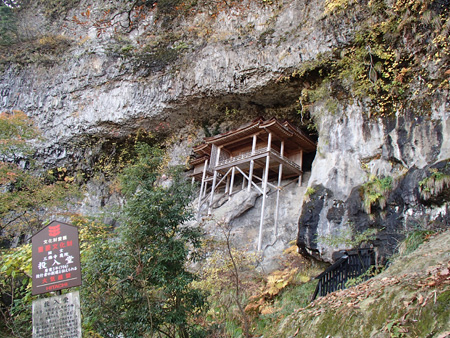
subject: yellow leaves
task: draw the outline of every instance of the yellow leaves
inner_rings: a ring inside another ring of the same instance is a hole
[[[14,276],[18,274],[18,273],[22,273],[30,277],[32,268],[31,265],[31,244],[27,244],[16,248],[7,250],[1,257],[1,266],[0,272],[6,276]]]
[[[403,67],[400,71],[395,78],[395,81],[400,82],[398,83],[403,83],[404,78],[409,71],[411,70],[411,67]]]
[[[249,299],[249,302],[244,311],[265,314],[270,314],[276,311],[275,309],[269,305],[271,300],[275,297],[292,282],[294,278],[298,272],[298,268],[286,268],[282,270],[277,270],[271,273],[267,278],[266,284],[255,294]]]
[[[336,11],[341,11],[347,8],[349,4],[349,0],[327,0],[325,4],[325,14],[330,14]]]
[[[265,293],[271,297],[275,296],[289,284],[297,273],[299,268],[290,269],[292,268],[287,268],[281,271],[275,271],[268,276],[266,287],[266,291],[262,293]]]

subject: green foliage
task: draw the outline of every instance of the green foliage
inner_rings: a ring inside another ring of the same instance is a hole
[[[214,136],[220,134],[220,126],[223,121],[221,120],[215,121],[214,124],[211,124],[211,122],[207,120],[203,120],[201,123],[203,131],[204,131],[205,137],[209,137]],[[229,108],[226,108],[226,112],[228,109]],[[213,128],[212,130],[210,129]]]
[[[384,209],[386,205],[388,195],[392,189],[393,179],[389,176],[383,178],[379,178],[373,175],[369,177],[369,181],[363,184],[361,190],[362,197],[364,209],[367,214],[371,214],[373,206],[378,205],[382,209]]]
[[[316,192],[316,189],[314,187],[310,186],[311,187],[308,187],[305,193],[305,197],[309,198],[312,195]]]
[[[251,254],[244,250],[240,250],[233,247],[230,241],[230,232],[231,228],[221,223],[217,223],[217,228],[223,232],[225,238],[224,241],[210,241],[205,244],[204,248],[207,258],[199,262],[199,279],[193,282],[193,286],[208,294],[209,311],[205,314],[207,323],[209,327],[215,327],[215,332],[223,331],[227,336],[234,337],[249,336],[249,321],[248,316],[244,310],[244,304],[253,290],[258,274],[256,270],[256,265],[259,259],[259,255],[255,253]]]
[[[118,227],[112,240],[99,240],[85,256],[83,299],[84,298],[85,327],[106,336],[142,337],[157,334],[168,337],[187,337],[197,329],[191,320],[205,307],[203,294],[198,290],[189,287],[195,276],[186,269],[186,263],[196,258],[196,249],[200,246],[201,234],[198,228],[182,225],[192,217],[188,204],[192,196],[192,186],[183,179],[179,170],[171,170],[164,175],[164,157],[161,149],[151,147],[145,144],[137,144],[136,149],[138,156],[134,164],[126,168],[122,177],[122,190],[127,200],[123,213],[123,225]]]
[[[340,11],[344,10],[348,7],[349,3],[349,0],[327,0],[325,4],[325,14],[329,14],[334,12],[336,11]]]
[[[373,277],[379,274],[384,271],[385,267],[371,266],[369,269],[357,277],[348,279],[346,283],[345,284],[345,288],[349,288],[357,285],[367,280],[368,279]]]
[[[304,114],[315,103],[324,102],[327,110],[333,112],[337,110],[336,100],[342,105],[352,104],[356,98],[367,107],[368,116],[387,116],[397,112],[405,112],[407,108],[418,114],[425,114],[429,112],[431,99],[437,91],[449,88],[446,72],[450,56],[450,47],[449,34],[450,26],[448,6],[428,0],[411,1],[397,0],[388,5],[384,0],[370,1],[366,4],[348,0],[327,0],[324,13],[327,17],[331,29],[337,29],[343,20],[354,20],[354,13],[359,13],[357,30],[353,43],[344,48],[335,50],[327,55],[320,55],[314,60],[302,63],[298,71],[293,73],[292,77],[304,80],[305,85],[301,92],[299,102],[300,106],[299,113]],[[417,83],[415,75],[420,75],[421,82]]]
[[[434,196],[438,195],[446,188],[450,188],[450,175],[446,174],[435,169],[430,169],[431,174],[419,182],[419,187],[420,193],[423,199],[427,200]]]
[[[26,234],[30,234],[39,228],[44,220],[68,203],[71,196],[78,196],[77,187],[71,184],[70,176],[65,176],[60,180],[55,176],[50,177],[48,173],[36,170],[32,156],[34,150],[30,142],[36,139],[39,134],[32,121],[22,112],[14,112],[10,113],[1,113],[0,119],[0,227],[4,241]]]
[[[2,4],[0,7],[0,45],[9,45],[14,42],[17,38],[17,19],[14,12],[12,8]]]
[[[295,248],[293,247],[285,251],[285,257],[289,257],[289,264],[281,271],[275,271],[273,275],[275,278],[267,279],[268,284],[260,288],[262,293],[254,293],[247,308],[253,315],[254,336],[275,337],[279,336],[279,324],[283,322],[289,316],[310,304],[311,297],[317,284],[315,277],[325,268],[326,264],[319,262],[305,260],[297,253]],[[277,294],[272,297],[267,297],[266,292],[274,280],[276,284],[286,284]],[[277,283],[276,280],[281,280]]]
[[[11,161],[15,162],[21,158],[25,158],[31,155],[33,150],[29,142],[38,137],[39,133],[34,125],[32,120],[27,117],[26,114],[20,111],[14,111],[10,113],[4,112],[0,113],[0,161]]]
[[[414,251],[423,243],[433,234],[435,233],[434,231],[421,229],[416,229],[411,231],[410,231],[406,234],[406,238],[402,242],[399,249],[399,253],[402,255],[406,255]]]
[[[156,71],[160,71],[169,65],[175,63],[179,58],[187,47],[181,43],[174,44],[169,41],[162,41],[155,45],[151,44],[147,45],[141,50],[135,53],[134,59],[137,67],[144,67]]]
[[[17,248],[2,251],[0,258],[0,291],[2,295],[0,299],[0,311],[2,315],[2,321],[8,330],[14,337],[24,337],[29,336],[31,329],[31,303],[32,299],[31,294],[31,245],[27,244]]]

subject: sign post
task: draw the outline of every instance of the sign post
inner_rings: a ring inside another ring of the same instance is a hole
[[[32,237],[32,294],[37,295],[54,291],[60,294],[53,297],[40,299],[33,301],[32,308],[33,338],[81,338],[80,296],[78,291],[62,295],[60,290],[81,285],[81,272],[79,244],[77,227],[65,223],[53,221]]]
[[[78,231],[77,227],[65,223],[53,221],[47,226],[32,237],[32,294],[35,295],[81,285],[81,275],[80,256],[78,236]]]

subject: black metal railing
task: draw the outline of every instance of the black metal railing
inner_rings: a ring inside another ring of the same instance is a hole
[[[364,274],[370,267],[374,265],[375,261],[374,251],[370,249],[359,249],[352,251],[344,252],[343,256],[337,260],[334,264],[329,267],[315,279],[319,279],[319,281],[313,296],[312,301],[318,296],[324,296],[329,293],[342,289],[344,289],[346,284],[349,279],[356,278]],[[363,281],[371,277],[369,276],[363,276]]]

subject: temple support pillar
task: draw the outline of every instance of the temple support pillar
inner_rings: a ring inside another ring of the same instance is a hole
[[[217,176],[218,172],[216,169],[218,165],[220,156],[221,148],[220,146],[217,150],[217,153],[215,161],[214,169],[213,180],[211,189],[211,193],[209,206],[208,211],[208,215],[211,215],[213,202],[214,200],[214,193],[216,188]]]
[[[252,183],[254,166],[254,161],[253,158],[250,162],[249,174],[248,191],[249,192],[250,192]],[[257,135],[253,135],[252,146],[252,150],[251,155],[253,156],[255,152],[256,148],[257,139]]]
[[[263,178],[263,186],[262,203],[261,210],[260,225],[259,230],[258,245],[257,250],[260,251],[262,250],[262,245],[263,227],[264,221],[265,207],[267,195],[267,184],[270,165],[270,154],[272,135],[270,132],[268,135],[267,151],[268,151],[266,158],[266,161]]]
[[[199,195],[198,199],[199,199],[198,203],[198,207],[197,218],[198,219],[200,215],[201,203],[204,193],[204,187],[206,184],[205,180],[208,163],[208,159],[206,159],[204,165],[202,176],[202,178]]]

